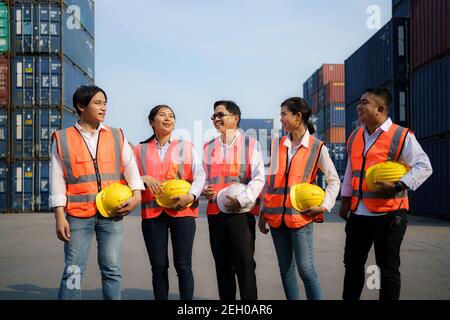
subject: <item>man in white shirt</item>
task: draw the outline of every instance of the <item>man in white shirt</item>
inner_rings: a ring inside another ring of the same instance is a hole
[[[359,121],[364,125],[356,129],[350,136],[347,143],[347,149],[349,158],[341,191],[342,201],[340,212],[340,216],[347,221],[346,226],[346,239],[344,259],[345,273],[343,299],[348,300],[359,300],[364,285],[365,275],[364,268],[370,248],[374,243],[376,262],[381,271],[381,281],[380,300],[398,300],[400,295],[400,248],[407,225],[407,211],[409,210],[407,190],[416,190],[432,173],[430,161],[411,131],[394,124],[388,116],[388,112],[392,99],[388,90],[384,88],[368,88],[362,96],[357,108]],[[410,171],[395,183],[380,181],[376,183],[379,187],[378,191],[369,190],[365,180],[365,173],[368,167],[388,160],[402,162],[410,167]]]
[[[57,237],[64,242],[65,266],[57,299],[81,299],[81,291],[82,277],[86,268],[92,237],[96,233],[98,245],[98,263],[101,270],[103,295],[104,299],[121,299],[120,281],[121,277],[120,264],[120,251],[123,228],[122,222],[123,216],[131,212],[141,203],[141,192],[144,188],[132,151],[121,130],[102,125],[105,117],[107,97],[103,90],[95,86],[80,86],[73,95],[73,103],[81,119],[72,127],[58,131],[53,136],[50,182],[50,205],[55,211]],[[115,217],[107,219],[100,215],[95,204],[96,194],[113,182],[127,183],[132,191],[132,197],[120,205]]]
[[[264,163],[259,142],[252,138],[246,136],[238,131],[241,114],[240,108],[233,101],[217,101],[214,105],[214,113],[211,118],[215,127],[221,135],[204,145],[204,167],[206,175],[206,188],[203,192],[209,201],[207,210],[211,248],[215,262],[220,300],[236,300],[236,276],[238,281],[240,292],[241,300],[257,300],[257,292],[254,255],[255,249],[255,215],[259,214],[259,205],[242,213],[242,208],[251,208],[256,203],[265,183]],[[226,213],[220,210],[217,203],[217,195],[219,191],[236,182],[245,184],[245,190],[236,197],[228,197],[224,205]]]

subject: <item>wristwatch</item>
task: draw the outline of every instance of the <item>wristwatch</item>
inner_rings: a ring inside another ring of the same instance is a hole
[[[403,182],[399,181],[394,183],[394,188],[396,193],[402,192],[403,190],[407,189],[407,187]]]

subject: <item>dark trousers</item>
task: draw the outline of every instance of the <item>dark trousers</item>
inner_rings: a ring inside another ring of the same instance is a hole
[[[152,281],[155,300],[167,300],[169,288],[168,271],[169,266],[168,253],[168,236],[170,231],[173,253],[173,259],[179,282],[180,300],[192,300],[194,288],[194,279],[192,271],[192,254],[193,244],[196,227],[195,218],[191,217],[182,217],[174,218],[164,212],[156,218],[142,220],[142,230],[152,269]]]
[[[344,258],[345,270],[343,297],[344,300],[359,300],[365,283],[365,264],[372,244],[374,244],[376,263],[380,270],[380,285],[379,300],[398,300],[400,295],[401,280],[399,268],[400,266],[400,248],[407,226],[407,215],[405,210],[391,212],[386,215],[374,217],[351,214],[345,228],[346,238]]]
[[[215,262],[217,279],[220,299],[229,301],[236,300],[236,275],[239,284],[240,296],[242,300],[257,300],[257,291],[255,270],[256,264],[254,259],[255,245],[255,217],[249,214],[244,213],[240,214],[228,214],[222,212],[216,215],[209,215],[208,219],[211,249]]]

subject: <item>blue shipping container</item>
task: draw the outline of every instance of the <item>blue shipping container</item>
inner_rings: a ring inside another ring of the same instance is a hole
[[[50,109],[46,108],[32,109],[15,109],[12,113],[13,142],[12,159],[27,159],[31,160],[36,159],[49,159],[51,155],[51,141],[53,132],[73,125],[77,118],[70,110],[64,110],[62,115],[60,109]]]
[[[94,77],[94,40],[81,26],[74,17],[74,10],[70,11],[64,10],[64,20],[61,22],[61,9],[60,5],[52,3],[41,3],[37,4],[31,3],[15,3],[13,9],[13,29],[12,40],[14,52],[24,54],[41,53],[39,54],[63,53],[93,79]]]
[[[270,160],[271,138],[273,133],[274,125],[274,119],[241,119],[240,125],[240,129],[242,129],[246,135],[248,135],[258,140],[260,144],[264,162],[267,166],[269,164]]]
[[[94,0],[65,0],[64,2],[66,11],[69,17],[69,20],[64,21],[67,25],[71,25],[72,28],[78,28],[83,27],[89,33],[92,38],[94,38]]]
[[[321,109],[319,109],[319,111],[317,115],[317,128],[319,133],[321,133],[325,131],[325,112],[323,108]]]
[[[303,88],[302,97],[305,99],[309,98],[310,94],[309,96],[308,87],[308,83],[306,82],[303,83]]]
[[[381,29],[345,61],[345,95],[346,105],[349,105],[359,98],[365,89],[369,87],[380,86],[393,81],[407,81],[408,77],[408,18],[394,18]]]
[[[16,211],[25,212],[32,212],[49,211],[49,205],[48,201],[49,197],[49,161],[20,161],[12,164],[12,190],[11,194],[12,198],[12,209]]]
[[[308,87],[308,93],[310,96],[315,93],[319,90],[318,71],[317,69],[310,77],[307,81]]]
[[[7,162],[5,161],[0,161],[0,212],[5,212],[8,208],[9,210],[9,201],[8,201],[10,193],[9,190],[9,166]]]
[[[86,84],[93,84],[93,81],[85,75],[68,60],[64,59],[61,65],[61,59],[56,57],[42,56],[25,56],[12,58],[12,103],[14,107],[33,107],[37,106],[44,107],[60,107],[62,103],[73,110],[72,101],[72,97],[73,93],[78,86]],[[62,93],[63,86],[65,94],[63,100]],[[64,79],[60,79],[62,74],[64,74]]]
[[[345,108],[345,117],[346,125],[345,123],[346,133],[346,139],[348,139],[350,135],[356,128],[360,126],[360,124],[358,120],[357,109],[358,102],[355,102]]]
[[[411,193],[411,211],[418,214],[438,217],[443,218],[450,218],[450,202],[448,199],[448,190],[446,187],[450,178],[450,167],[447,165],[450,158],[450,139],[446,139],[422,144],[423,149],[430,159],[433,170],[433,173],[428,180],[415,191]]]
[[[411,0],[393,0],[393,11],[392,16],[395,17],[410,17],[411,13]]]
[[[442,59],[413,74],[411,81],[411,111],[410,118],[411,128],[419,139],[447,133],[450,133],[450,109],[448,105],[450,100],[450,55]]]
[[[325,111],[324,115],[325,119],[325,130],[332,127],[340,127],[345,126],[345,104],[332,104],[332,105],[325,107]]]
[[[8,112],[6,109],[0,108],[0,158],[8,158],[9,154],[8,146],[9,144],[9,135]]]

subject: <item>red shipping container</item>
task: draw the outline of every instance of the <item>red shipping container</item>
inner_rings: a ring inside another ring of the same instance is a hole
[[[325,142],[328,144],[334,144],[345,143],[345,127],[330,127],[332,128],[327,128],[325,132]]]
[[[324,85],[331,81],[337,81],[344,82],[345,80],[345,75],[344,77],[345,69],[344,64],[323,64],[319,69],[318,74],[319,72],[319,86]]]
[[[412,7],[411,30],[411,58],[413,70],[430,62],[439,56],[444,55],[450,51],[450,1],[446,0],[414,0]]]
[[[326,85],[324,90],[325,100],[325,106],[328,106],[332,104],[345,103],[345,83],[343,82],[339,82],[331,81]]]
[[[314,93],[311,98],[312,102],[312,107],[311,105],[312,113],[314,114],[318,113],[319,107],[319,101],[318,92]]]
[[[0,56],[0,107],[4,107],[8,105],[9,99],[9,83],[8,78],[9,80],[8,71],[8,60],[6,57]]]

